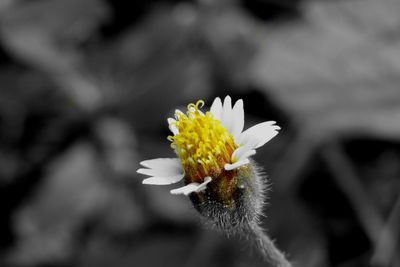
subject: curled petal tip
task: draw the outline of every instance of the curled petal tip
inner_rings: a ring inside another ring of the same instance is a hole
[[[228,171],[231,170],[238,168],[243,165],[250,163],[249,159],[247,158],[244,159],[239,161],[232,164],[225,164],[224,169]]]

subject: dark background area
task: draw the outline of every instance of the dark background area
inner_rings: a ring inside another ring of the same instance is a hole
[[[282,128],[281,133],[257,152],[255,159],[265,170],[271,185],[263,226],[296,266],[319,267],[400,266],[400,2],[396,0],[297,1],[285,0],[114,1],[110,0],[0,0],[0,267],[101,266],[265,266],[260,257],[242,240],[225,236],[205,227],[187,197],[169,195],[170,186],[147,186],[141,184],[142,177],[136,173],[140,160],[174,156],[167,139],[168,131],[166,120],[176,108],[203,98],[209,106],[215,96],[231,95],[234,100],[242,98],[245,105],[246,127],[265,120],[275,120]]]

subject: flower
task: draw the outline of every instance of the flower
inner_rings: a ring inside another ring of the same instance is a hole
[[[262,146],[278,134],[279,126],[275,125],[275,121],[269,121],[258,124],[244,131],[244,116],[243,101],[239,100],[232,106],[232,101],[230,97],[226,96],[223,103],[218,96],[213,102],[209,111],[204,113],[200,110],[205,103],[201,100],[188,105],[186,114],[179,110],[175,110],[175,119],[168,117],[169,128],[173,134],[168,139],[178,158],[160,158],[142,161],[140,164],[145,167],[136,171],[151,177],[142,180],[144,184],[164,185],[176,183],[184,179],[185,186],[171,190],[171,194],[181,194],[188,195],[196,210],[207,219],[206,222],[229,235],[234,234],[240,235],[252,243],[271,266],[292,267],[284,256],[274,245],[269,236],[265,234],[260,225],[260,218],[262,214],[262,208],[266,198],[267,180],[260,169],[250,157],[256,153],[256,149]]]
[[[258,124],[244,131],[244,117],[243,100],[239,100],[232,106],[231,96],[226,96],[223,103],[219,97],[214,100],[209,111],[204,114],[200,109],[204,106],[204,101],[200,100],[195,104],[188,105],[186,114],[179,110],[175,110],[175,119],[168,117],[169,128],[173,135],[167,137],[178,158],[160,158],[143,161],[139,163],[144,167],[137,170],[138,173],[151,176],[143,180],[143,184],[164,185],[176,183],[185,180],[185,186],[171,190],[171,194],[181,194],[188,195],[192,193],[199,193],[205,191],[209,183],[213,183],[218,186],[214,189],[222,202],[229,205],[229,200],[237,187],[244,187],[235,178],[240,173],[252,172],[250,157],[256,153],[256,149],[262,146],[278,134],[279,126],[275,125],[276,121],[269,121]]]

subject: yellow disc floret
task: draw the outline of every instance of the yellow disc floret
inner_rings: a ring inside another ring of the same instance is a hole
[[[168,139],[172,142],[171,146],[179,157],[186,175],[194,182],[202,182],[206,176],[218,176],[224,169],[224,165],[231,162],[231,156],[233,152],[237,147],[234,142],[233,136],[228,131],[219,120],[215,119],[212,113],[208,112],[204,115],[199,109],[205,104],[201,99],[195,104],[189,104],[187,114],[179,112],[175,114],[177,121],[174,123],[179,132],[174,136],[169,136]]]

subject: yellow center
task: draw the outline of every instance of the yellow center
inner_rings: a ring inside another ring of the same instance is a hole
[[[172,142],[171,146],[179,157],[186,175],[194,182],[203,182],[204,177],[209,176],[217,177],[223,171],[224,165],[231,162],[231,156],[233,152],[237,147],[232,136],[219,120],[216,120],[210,112],[203,114],[199,111],[199,106],[201,107],[205,104],[201,99],[195,104],[189,104],[187,114],[179,113],[176,114],[177,118],[175,125],[179,132],[174,136],[169,136],[168,139]]]

